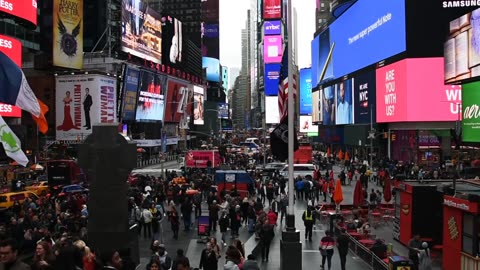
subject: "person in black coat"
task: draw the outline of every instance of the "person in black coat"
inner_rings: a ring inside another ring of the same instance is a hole
[[[268,261],[269,252],[271,243],[274,237],[274,229],[273,225],[266,223],[262,226],[262,227],[259,234],[260,238],[261,246],[262,261]]]
[[[202,252],[199,267],[199,269],[210,270],[217,270],[218,266],[218,259],[216,254],[212,248],[210,242],[209,244],[208,242],[206,247]]]
[[[89,93],[89,88],[85,88],[85,98],[83,102],[84,111],[85,115],[85,122],[86,122],[84,126],[87,130],[90,129],[91,129],[90,110],[90,109],[93,104],[92,98],[90,94]]]

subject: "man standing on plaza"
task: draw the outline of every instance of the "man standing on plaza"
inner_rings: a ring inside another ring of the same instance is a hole
[[[302,220],[304,221],[305,229],[305,240],[309,240],[312,241],[313,225],[314,224],[312,207],[310,206],[309,205],[302,216]]]
[[[337,246],[339,253],[341,265],[341,269],[344,270],[346,269],[346,258],[348,253],[349,243],[349,239],[346,233],[345,229],[342,228],[341,231],[340,235],[338,235],[337,240]]]

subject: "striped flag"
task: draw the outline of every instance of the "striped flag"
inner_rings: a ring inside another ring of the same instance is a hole
[[[288,60],[288,45],[286,45],[283,53],[281,66],[279,79],[278,92],[278,103],[280,119],[281,123],[288,115],[288,89],[289,85],[288,76],[289,69]],[[294,100],[297,96],[297,77],[295,73],[293,75],[293,90]]]

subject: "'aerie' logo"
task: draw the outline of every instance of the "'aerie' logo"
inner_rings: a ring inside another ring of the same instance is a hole
[[[464,108],[463,119],[467,120],[468,119],[475,119],[480,118],[480,106],[477,104],[473,104]]]

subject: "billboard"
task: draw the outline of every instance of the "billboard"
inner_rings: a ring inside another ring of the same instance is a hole
[[[188,109],[190,100],[190,93],[189,88],[187,83],[179,80],[168,79],[167,90],[167,95],[165,107],[165,111],[164,122],[180,122],[185,113],[188,113]]]
[[[161,35],[162,39],[162,63],[174,67],[181,67],[183,62],[182,56],[183,54],[183,33],[182,22],[179,20],[170,16],[165,16],[161,18],[162,26],[162,31]]]
[[[318,34],[311,42],[311,65],[312,63],[311,70],[312,84],[312,88],[316,88],[318,86],[319,82],[319,73],[321,73],[321,69],[319,66],[320,59],[319,58],[319,51],[320,53],[319,46],[320,37]]]
[[[203,24],[203,29],[202,34],[207,38],[219,38],[219,25],[217,24]]]
[[[462,106],[463,110],[462,131],[462,140],[465,142],[480,142],[480,82],[471,82],[473,83],[464,84],[462,87]]]
[[[167,77],[163,75],[147,71],[140,71],[140,79],[138,87],[138,95],[136,112],[135,116],[135,120],[140,121],[163,121],[165,104],[165,93]]]
[[[311,70],[310,68],[300,69],[300,99],[299,103],[300,109],[300,115],[311,115],[312,113],[312,93],[311,74]]]
[[[202,56],[214,58],[219,59],[220,55],[219,42],[220,42],[219,35],[219,26],[218,22],[216,23],[212,23],[208,24],[206,23],[202,23],[202,45],[201,50],[202,52]]]
[[[53,5],[53,66],[76,69],[83,69],[83,8],[83,0],[71,0],[67,1],[63,0],[54,0]]]
[[[265,20],[278,19],[282,18],[282,0],[263,0],[264,5],[263,6],[263,19]]]
[[[218,103],[217,106],[217,110],[218,118],[225,119],[225,118],[229,118],[229,105],[226,103]]]
[[[461,86],[453,85],[445,85],[443,78],[443,67],[444,61],[442,57],[435,58],[416,58],[406,59],[377,69],[376,74],[376,120],[378,123],[391,122],[413,122],[456,121],[459,115],[458,106],[457,104],[461,103]]]
[[[218,25],[219,19],[219,0],[202,0],[201,3],[201,19],[203,22],[210,23],[217,23]]]
[[[103,123],[114,123],[117,121],[116,112],[116,95],[117,91],[116,86],[116,79],[114,78],[101,75],[73,75],[71,76],[60,76],[56,77],[56,100],[56,140],[82,140],[92,133],[91,127],[96,124]]]
[[[121,113],[121,119],[124,121],[131,121],[135,120],[135,115],[137,103],[137,96],[139,84],[140,76],[140,70],[127,66],[125,72],[123,90],[123,101]]]
[[[321,98],[323,99],[322,112],[322,121],[323,125],[335,125],[335,119],[336,121],[335,112],[335,86],[330,86],[322,89],[321,94],[322,94]]]
[[[194,117],[194,125],[204,125],[204,88],[197,86],[193,86],[194,98],[194,109],[193,113]]]
[[[282,31],[281,27],[282,25],[282,24],[281,20],[277,20],[273,21],[264,21],[263,28],[264,34],[265,36],[270,35],[281,35]]]
[[[10,0],[6,1],[0,1],[0,12],[4,12],[14,16],[23,20],[27,22],[33,26],[37,26],[37,0]],[[75,6],[76,1],[73,1],[73,6]]]
[[[299,122],[300,126],[299,127],[299,132],[302,133],[317,133],[318,131],[318,125],[314,125],[312,122],[312,116],[310,115],[300,115]]]
[[[375,102],[375,82],[376,84],[375,75],[375,71],[371,71],[355,76],[354,81],[353,99],[354,117],[354,123],[364,124],[376,121],[375,113],[376,109]]]
[[[218,59],[209,57],[203,57],[202,60],[202,68],[207,70],[206,71],[206,77],[207,81],[218,82],[220,82],[221,76],[220,71],[220,62]]]
[[[280,122],[280,118],[278,102],[278,97],[276,96],[266,96],[265,99],[265,113],[266,123],[269,124],[277,124]]]
[[[21,42],[13,38],[4,35],[0,35],[0,51],[6,55],[15,63],[20,67],[22,67],[22,46]],[[5,117],[21,117],[21,109],[15,106],[0,103],[0,116]]]
[[[352,95],[354,80],[353,78],[340,82],[335,85],[335,116],[336,118],[335,123],[338,125],[353,124],[353,108],[352,103],[353,105],[352,99],[353,101]]]
[[[278,89],[280,73],[281,64],[275,63],[271,63],[273,64],[265,64],[264,73],[264,87],[265,95],[268,96],[278,95]]]
[[[480,8],[479,8],[456,19],[450,22],[449,27],[450,36],[444,45],[444,56],[445,82],[452,83],[480,76],[480,26],[476,21],[480,16]]]
[[[312,122],[315,123],[322,122],[322,121],[323,99],[321,98],[323,94],[322,90],[320,90],[312,93]]]
[[[341,16],[332,23],[329,28],[320,34],[318,60],[311,62],[317,64],[315,75],[319,78],[322,70],[326,67],[325,79],[335,79],[405,51],[406,49],[406,26],[405,13],[406,9],[404,0],[381,1],[373,0],[359,0],[354,4]],[[326,65],[328,56],[330,51],[332,51],[330,64]],[[370,8],[375,5],[375,9]]]
[[[122,0],[122,26],[121,41],[122,51],[149,61],[160,64],[162,57],[162,37],[161,16],[154,9],[149,7],[148,4],[141,0]]]
[[[276,36],[265,36],[264,39],[264,62],[267,63],[281,63],[283,50],[282,43],[282,38],[281,34]]]

